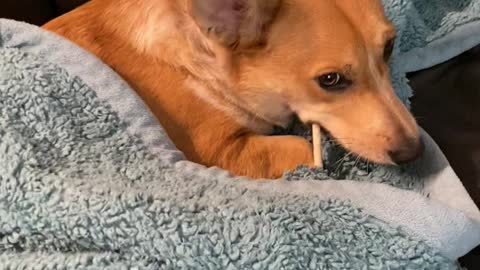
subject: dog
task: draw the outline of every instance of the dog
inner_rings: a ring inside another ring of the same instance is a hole
[[[67,38],[97,56],[122,76],[137,92],[158,119],[174,143],[189,160],[208,166],[220,167],[234,174],[259,179],[275,179],[301,165],[313,166],[312,146],[306,139],[295,136],[269,136],[274,127],[286,127],[295,115],[306,124],[318,124],[348,150],[370,161],[382,164],[398,164],[414,160],[421,153],[422,144],[415,119],[395,95],[389,78],[388,63],[394,45],[395,29],[386,17],[380,0],[154,0],[94,0],[48,23],[42,27]]]

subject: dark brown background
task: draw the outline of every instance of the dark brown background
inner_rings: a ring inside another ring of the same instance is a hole
[[[477,205],[480,205],[480,45],[475,48],[448,62],[432,68],[409,75],[416,96],[412,99],[412,109],[420,124],[436,141],[442,149]],[[74,8],[88,0],[0,0],[0,17],[25,21],[39,25]],[[480,247],[461,260],[464,266],[472,270],[480,269]]]

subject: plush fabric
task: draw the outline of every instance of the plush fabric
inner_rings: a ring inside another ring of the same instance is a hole
[[[327,269],[335,268],[354,269],[370,268],[385,269],[453,269],[459,266],[454,261],[480,243],[480,214],[434,142],[425,134],[427,151],[422,160],[408,168],[361,167],[356,164],[339,164],[346,172],[337,174],[327,171],[301,169],[287,174],[283,180],[259,182],[233,177],[223,171],[214,168],[208,169],[184,160],[157,122],[130,88],[116,74],[94,57],[66,41],[32,26],[5,20],[0,20],[0,264],[1,268],[46,269],[113,269],[133,267],[140,269]],[[325,147],[334,156],[326,162],[334,161],[337,151],[334,147]],[[334,181],[332,175],[354,180]]]
[[[480,1],[476,0],[383,0],[387,16],[391,19],[397,29],[396,47],[392,61],[392,74],[394,85],[399,96],[408,106],[409,104],[408,98],[412,96],[412,91],[405,76],[406,73],[428,68],[448,60],[480,44],[480,37],[478,33],[480,28]]]

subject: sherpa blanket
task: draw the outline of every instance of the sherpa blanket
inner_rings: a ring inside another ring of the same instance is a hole
[[[303,168],[287,173],[283,180],[256,182],[232,176],[216,168],[208,168],[188,162],[169,140],[162,128],[129,86],[95,57],[63,39],[33,26],[9,20],[0,20],[0,269],[338,269],[459,269],[455,260],[480,244],[480,214],[445,158],[433,141],[424,133],[427,151],[421,160],[404,168],[392,168],[352,162],[333,146],[325,145],[327,170],[308,170]],[[418,56],[431,55],[425,62],[433,63],[447,59],[480,42],[479,1],[463,1],[460,7],[450,1],[435,1],[432,10],[417,1],[386,1],[387,10],[397,25],[400,37],[391,72],[401,98],[410,96],[404,73],[409,68],[401,63],[418,62]],[[437,12],[444,12],[431,27],[422,28]],[[453,46],[459,50],[443,50],[443,44],[454,41]],[[478,40],[468,41],[467,34],[474,33]],[[421,53],[435,48],[435,53]]]

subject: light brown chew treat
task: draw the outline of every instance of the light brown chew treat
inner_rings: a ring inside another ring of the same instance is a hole
[[[321,148],[321,130],[319,125],[317,124],[313,124],[312,127],[313,143],[314,161],[314,165],[317,167],[323,167],[322,153]]]

